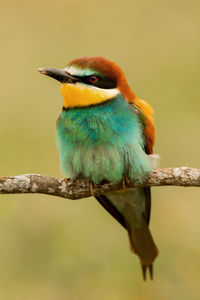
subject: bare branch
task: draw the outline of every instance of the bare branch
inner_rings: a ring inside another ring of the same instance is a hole
[[[39,193],[62,197],[75,200],[92,196],[91,189],[91,184],[88,180],[84,179],[73,180],[69,179],[61,179],[45,176],[34,174],[26,174],[22,175],[5,177],[0,177],[0,194],[32,193]],[[200,186],[200,169],[184,167],[179,168],[159,168],[150,173],[148,178],[142,184],[138,182],[126,182],[125,185],[127,188],[136,187],[159,186],[182,186],[187,187],[196,186]],[[93,190],[93,195],[97,195],[102,194],[109,191],[116,191],[122,189],[122,183],[112,183],[92,184]]]

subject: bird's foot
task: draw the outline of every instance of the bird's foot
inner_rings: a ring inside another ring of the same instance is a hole
[[[128,176],[126,174],[125,179],[127,184],[130,184],[131,182]]]
[[[126,189],[126,179],[127,178],[123,177],[121,183],[122,189]]]
[[[95,196],[94,195],[93,183],[91,182],[89,182],[89,187],[91,194],[91,196]]]
[[[127,184],[130,184],[130,181],[127,175],[123,177],[121,182],[122,188],[122,189],[126,189],[127,188]]]

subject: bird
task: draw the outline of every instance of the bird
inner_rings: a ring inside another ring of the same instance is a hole
[[[61,92],[64,102],[62,111],[57,121],[56,137],[61,167],[64,174],[70,176],[71,179],[86,178],[96,184],[103,182],[121,182],[128,180],[143,182],[151,171],[156,167],[157,156],[153,154],[153,148],[155,141],[155,131],[153,117],[153,110],[149,103],[137,97],[130,87],[123,71],[117,64],[101,56],[87,57],[72,59],[64,69],[52,68],[39,68],[39,72],[55,79],[61,83]],[[119,191],[109,192],[95,197],[102,206],[127,230],[130,244],[130,250],[138,256],[142,269],[143,280],[147,279],[147,269],[151,280],[153,277],[153,264],[159,252],[149,228],[151,205],[151,192],[150,187],[139,188],[124,188]]]

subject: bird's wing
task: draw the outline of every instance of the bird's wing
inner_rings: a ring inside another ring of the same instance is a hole
[[[111,201],[109,201],[108,197],[105,195],[97,195],[99,196],[95,196],[95,197],[98,201],[107,211],[109,213],[126,229],[127,229],[125,221],[123,216],[119,211],[114,205]]]
[[[140,119],[143,125],[143,130],[145,138],[146,143],[145,146],[145,151],[148,155],[153,153],[153,148],[155,141],[155,131],[153,117],[154,112],[150,104],[143,100],[139,98],[135,97],[134,100],[128,102],[131,104],[135,104],[134,105],[138,110]],[[145,189],[144,187],[145,197],[145,211],[144,216],[147,223],[148,225],[150,220],[151,206],[151,191],[150,187],[146,187]]]
[[[149,186],[145,188],[135,189],[131,191],[128,190],[123,193],[112,193],[105,195],[100,195],[96,197],[99,202],[121,225],[127,229],[129,236],[132,251],[136,253],[140,258],[142,265],[144,280],[146,277],[146,267],[149,268],[151,277],[153,276],[152,265],[155,258],[158,254],[158,251],[150,232],[148,226],[150,218],[151,204],[151,191]],[[145,152],[148,154],[152,154],[155,137],[155,132],[153,120],[153,111],[150,105],[146,102],[136,97],[133,101],[128,102],[137,108],[140,119],[143,126],[143,130],[146,143],[145,144]],[[124,206],[123,210],[119,210],[118,203],[124,202]],[[144,211],[141,211],[142,203],[145,203],[144,207]],[[137,219],[140,224],[141,225],[135,224]]]
[[[155,131],[153,117],[154,112],[150,104],[143,100],[139,98],[135,97],[134,100],[133,100],[128,103],[133,104],[138,109],[140,118],[143,125],[143,130],[146,142],[146,144],[145,149],[147,154],[152,154],[153,152],[153,148],[155,141]]]
[[[138,109],[139,115],[140,118],[143,125],[143,130],[146,142],[145,148],[145,152],[148,154],[152,154],[153,152],[153,147],[155,140],[155,132],[153,118],[153,110],[149,104],[145,101],[139,98],[135,97],[133,101],[127,101],[131,104],[135,104],[133,105]],[[101,195],[96,197],[97,200],[122,226],[126,228],[126,224],[123,216],[116,208],[108,199],[105,195]],[[150,187],[146,187],[145,189],[144,187],[145,199],[145,206],[144,217],[147,224],[148,225],[150,220],[151,204],[151,191]]]

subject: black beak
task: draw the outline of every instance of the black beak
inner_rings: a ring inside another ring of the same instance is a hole
[[[55,68],[41,68],[37,70],[42,74],[46,75],[55,79],[62,83],[75,83],[79,81],[78,79],[68,74],[64,70]]]

